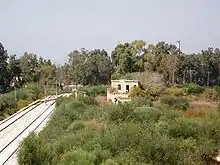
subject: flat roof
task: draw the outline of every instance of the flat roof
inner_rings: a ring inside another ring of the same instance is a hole
[[[129,80],[125,79],[121,79],[119,80],[111,80],[111,82],[137,82],[138,84],[139,80]]]

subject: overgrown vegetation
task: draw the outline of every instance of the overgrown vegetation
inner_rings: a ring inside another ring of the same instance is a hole
[[[100,164],[104,165],[111,164],[196,164],[208,164],[219,147],[219,112],[193,114],[198,107],[190,103],[196,100],[210,100],[216,103],[220,96],[219,80],[220,74],[219,70],[220,54],[219,48],[209,48],[196,54],[185,54],[174,45],[162,41],[154,45],[148,44],[142,40],[136,40],[129,43],[119,43],[109,55],[105,49],[85,50],[87,49],[74,50],[68,54],[68,62],[61,66],[57,66],[50,61],[31,53],[25,53],[19,58],[14,55],[8,55],[2,44],[0,44],[0,93],[5,93],[0,96],[0,119],[4,118],[42,96],[42,89],[46,89],[47,94],[54,94],[58,88],[59,93],[71,90],[72,85],[62,90],[64,84],[78,84],[87,85],[82,89],[88,97],[79,96],[77,100],[72,97],[68,99],[59,98],[56,112],[46,129],[38,136],[33,134],[25,140],[19,153],[19,164],[34,164]],[[105,94],[107,85],[111,79],[122,79],[120,78],[139,79],[145,90],[135,88],[130,90],[129,97],[133,100],[129,104],[114,106],[100,106],[94,97]],[[29,85],[25,88],[21,88],[24,84],[37,83],[44,87]],[[6,93],[18,88],[15,100],[14,92]]]
[[[86,95],[94,97],[100,95],[106,95],[107,90],[107,86],[105,85],[98,85],[94,86],[84,86],[81,90],[85,92],[86,94]]]
[[[185,87],[183,88],[186,94],[194,94],[194,95],[203,93],[204,89],[204,88],[196,84],[192,83],[188,84],[183,86]]]
[[[160,103],[154,104],[148,96],[144,97],[135,97],[132,102],[124,104],[116,105],[111,104],[103,106],[97,104],[92,96],[76,99],[72,96],[65,100],[61,98],[57,104],[57,108],[46,128],[38,135],[32,134],[22,142],[18,155],[18,161],[20,165],[33,165],[37,164],[42,165],[88,165],[122,165],[145,164],[167,164],[171,165],[176,164],[190,165],[194,164],[197,165],[210,164],[220,146],[219,138],[220,122],[220,113],[217,111],[210,112],[199,118],[187,117],[188,100],[182,97],[186,96],[177,97],[175,94],[167,96],[159,96]]]
[[[171,107],[178,110],[187,110],[189,107],[189,102],[187,101],[188,100],[182,97],[171,96],[167,95],[167,96],[165,95],[160,98],[161,103],[162,103]]]
[[[16,90],[16,94],[15,91],[12,91],[8,93],[0,95],[0,120],[1,120],[16,112],[22,108],[26,106],[32,102],[44,96],[44,92],[42,87],[36,84],[28,84],[26,87]]]

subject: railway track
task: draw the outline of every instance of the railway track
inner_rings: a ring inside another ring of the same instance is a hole
[[[55,107],[55,98],[50,98],[50,100],[46,104],[41,102],[35,105],[33,105],[11,117],[5,120],[0,123],[0,165],[4,165],[9,164],[11,165],[16,164],[16,153],[19,148],[20,143],[23,139],[24,138],[28,136],[30,132],[35,131],[39,128],[41,124],[45,122],[47,118],[51,115]]]
[[[24,108],[23,108],[17,112],[10,116],[4,120],[0,122],[0,132],[4,129],[8,127],[4,126],[6,122],[11,121],[13,121],[10,123],[12,123],[19,119],[25,115],[30,112],[35,108],[40,105],[40,102],[42,102],[38,100],[34,102],[28,106]],[[49,99],[52,97],[50,96],[45,99]]]

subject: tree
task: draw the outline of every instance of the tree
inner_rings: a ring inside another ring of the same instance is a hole
[[[80,50],[82,51],[75,50],[72,52],[70,52],[68,56],[69,56],[69,68],[65,68],[70,70],[68,71],[70,76],[71,81],[78,84],[78,83],[82,83],[86,80],[83,80],[85,76],[85,71],[86,67],[85,67],[84,63],[88,55],[87,52],[87,50],[83,49]]]
[[[155,45],[157,46],[151,45],[149,45],[147,51],[146,49],[145,62],[145,67],[151,71],[155,72],[155,71],[163,75],[165,83],[174,82],[175,80],[174,73],[178,70],[179,58],[179,52],[178,48],[174,45],[163,42],[159,42]]]
[[[90,51],[83,49],[80,50],[82,51],[75,50],[69,54],[69,64],[71,72],[71,80],[77,84],[85,84],[83,85],[92,84],[94,85],[103,83],[105,84],[109,82],[110,81],[110,77],[113,69],[112,64],[110,58],[107,53],[103,48],[103,50],[97,49]]]
[[[16,58],[16,55],[13,55],[9,56],[8,71],[9,69],[10,77],[10,82],[13,78],[17,77],[19,82],[18,82],[14,85],[18,85],[16,86],[19,87],[22,85],[22,76],[21,78],[22,74],[22,71],[20,67],[20,63],[19,59]]]
[[[5,92],[7,88],[8,88],[10,84],[9,73],[7,69],[8,65],[7,60],[8,60],[8,56],[7,52],[4,48],[2,44],[0,42],[0,92]]]
[[[146,43],[144,41],[140,40],[136,40],[131,43],[126,43],[117,45],[113,51],[111,55],[111,57],[115,71],[113,75],[113,78],[118,78],[124,74],[139,71],[144,69],[144,65],[143,57],[146,51],[145,47]]]
[[[40,80],[41,84],[47,85],[51,85],[55,84],[56,74],[56,67],[53,65],[49,63],[46,63],[40,66]]]
[[[40,78],[40,69],[37,57],[37,55],[30,53],[25,52],[23,56],[21,56],[20,61],[20,66],[21,68],[24,81],[24,82],[28,83],[29,82],[39,82]]]
[[[113,67],[110,58],[105,50],[96,49],[91,51],[90,50],[88,58],[86,62],[86,69],[87,75],[86,80],[86,84],[94,84],[92,85],[101,84],[105,84],[109,82],[110,82],[111,74],[113,70]]]

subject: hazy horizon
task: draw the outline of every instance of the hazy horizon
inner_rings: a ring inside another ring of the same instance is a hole
[[[118,43],[141,39],[147,42],[147,44],[154,44],[161,40],[175,45],[177,40],[183,41],[181,47],[183,52],[189,53],[198,52],[209,47],[220,47],[220,22],[218,21],[220,1],[216,0],[178,0],[180,1],[170,0],[165,1],[157,0],[152,1],[146,0],[127,1],[125,0],[113,0],[109,1],[97,0],[89,1],[83,0],[79,1],[73,0],[49,0],[45,1],[41,0],[35,1],[22,0],[18,1],[12,0],[2,0],[0,8],[0,13],[2,17],[2,24],[0,30],[0,40],[3,44],[10,54],[14,54],[21,55],[25,52],[29,52],[34,53],[45,58],[49,58],[53,61],[60,64],[66,61],[68,53],[76,49],[86,48],[87,49],[104,48],[110,53]]]

